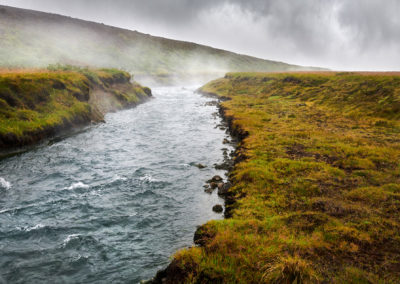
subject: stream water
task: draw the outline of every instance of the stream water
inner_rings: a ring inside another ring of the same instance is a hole
[[[217,127],[221,119],[215,115],[216,106],[205,104],[211,100],[194,93],[194,88],[172,87],[153,88],[154,99],[129,110],[108,114],[105,123],[90,128],[85,131],[49,145],[38,147],[19,155],[0,160],[0,283],[137,283],[141,280],[151,278],[157,270],[166,266],[170,257],[176,250],[191,245],[196,226],[204,223],[208,220],[222,218],[221,214],[212,213],[211,207],[222,202],[215,192],[211,195],[204,193],[202,186],[206,180],[216,174],[223,176],[224,172],[215,170],[213,164],[222,162],[222,148],[229,148],[221,142],[228,135]],[[208,166],[201,170],[194,166],[197,162]]]

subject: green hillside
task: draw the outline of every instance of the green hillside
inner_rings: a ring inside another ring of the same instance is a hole
[[[45,67],[50,64],[61,63],[82,66],[105,67],[119,68],[135,74],[135,76],[146,74],[165,76],[173,74],[197,74],[224,73],[228,71],[273,71],[300,70],[306,68],[274,61],[264,60],[192,43],[156,37],[141,33],[58,15],[15,8],[0,5],[0,67]]]

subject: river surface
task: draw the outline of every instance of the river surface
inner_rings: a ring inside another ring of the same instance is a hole
[[[213,164],[222,162],[222,148],[230,148],[221,144],[227,133],[216,127],[221,121],[216,115],[217,107],[205,104],[211,100],[194,93],[194,88],[172,87],[153,88],[154,99],[129,110],[108,114],[106,122],[50,145],[41,146],[19,155],[0,160],[0,283],[137,283],[141,280],[151,278],[157,270],[166,266],[171,255],[178,249],[193,245],[192,241],[195,228],[211,219],[219,219],[223,216],[212,212],[212,206],[222,202],[215,193],[205,194],[202,187],[207,179],[216,174],[223,176],[224,172],[215,170]],[[201,170],[194,166],[196,162],[208,166]]]

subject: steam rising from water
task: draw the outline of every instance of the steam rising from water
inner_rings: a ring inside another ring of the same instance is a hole
[[[192,1],[184,0],[167,1],[163,0],[97,0],[94,8],[94,1],[80,0],[0,0],[0,3],[62,14],[112,25],[162,36],[201,43],[245,54],[304,65],[313,65],[336,69],[357,70],[399,70],[400,24],[398,15],[400,8],[400,0],[334,0],[330,1],[312,0],[293,1],[289,0],[223,0],[219,1],[211,0]]]
[[[29,18],[0,17],[0,31],[2,42],[0,52],[0,65],[11,66],[46,67],[50,64],[58,63],[85,66],[120,68],[136,74],[156,74],[183,73],[187,72],[194,73],[218,72],[222,74],[228,70],[229,61],[207,53],[200,46],[195,49],[185,50],[185,46],[181,46],[177,43],[165,43],[155,38],[137,33],[85,22],[63,21],[49,19],[43,20],[35,17]],[[15,31],[9,29],[10,21],[15,27]],[[159,58],[160,62],[155,62],[154,58]]]
[[[192,77],[213,74],[214,78],[230,71],[279,71],[297,69],[302,67],[258,59],[200,45],[159,38],[133,31],[125,30],[90,22],[83,21],[55,15],[3,7],[0,11],[0,66],[21,67],[45,67],[51,64],[61,63],[81,66],[108,67],[123,69],[137,75],[156,75],[164,79],[173,73],[175,76],[188,78]]]

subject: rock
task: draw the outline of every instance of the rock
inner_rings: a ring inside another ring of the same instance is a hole
[[[214,206],[213,206],[212,210],[217,213],[222,213],[223,211],[223,206],[219,204],[218,204]]]
[[[212,193],[214,189],[212,189],[209,185],[205,185],[203,186],[204,188],[204,192],[211,194]]]
[[[230,170],[231,168],[230,162],[226,159],[223,163],[219,164],[214,164],[214,168],[218,170]]]
[[[150,88],[146,87],[143,87],[143,90],[147,96],[150,96],[148,97],[152,96],[152,92]]]
[[[224,183],[221,182],[217,184],[218,190],[222,189],[224,187]]]
[[[228,182],[222,185],[224,186],[220,187],[222,188],[218,187],[218,195],[226,195],[231,187],[233,185],[229,182]]]
[[[213,100],[215,101],[210,101],[205,103],[205,106],[217,106],[218,105],[218,101],[217,101]]]
[[[209,187],[207,188],[205,188],[204,191],[205,192],[209,194],[213,194],[212,193],[214,189]]]
[[[223,144],[229,144],[230,143],[228,139],[225,138],[223,141]]]
[[[206,168],[206,166],[200,163],[193,165],[200,169]]]
[[[218,187],[216,186],[218,186],[216,182],[211,182],[210,185],[211,189],[214,189]]]
[[[215,182],[218,182],[223,180],[222,177],[218,176],[220,175],[215,175],[211,180]]]

